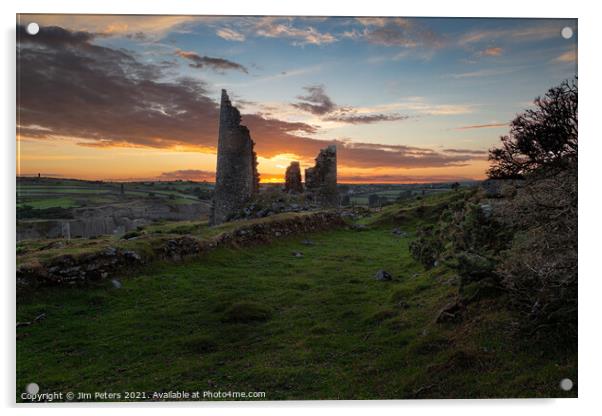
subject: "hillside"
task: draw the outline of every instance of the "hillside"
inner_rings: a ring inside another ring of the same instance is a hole
[[[577,389],[564,393],[557,385],[566,376],[576,381],[577,355],[552,346],[542,347],[516,334],[514,313],[506,308],[504,296],[487,297],[468,304],[458,320],[437,323],[441,311],[458,297],[458,282],[453,270],[442,264],[427,270],[410,256],[409,247],[419,225],[433,223],[447,206],[468,196],[468,191],[439,194],[417,201],[391,205],[349,222],[348,226],[331,230],[285,235],[260,244],[223,246],[179,262],[160,260],[117,275],[114,280],[100,280],[81,285],[46,287],[20,294],[16,319],[21,322],[39,320],[17,329],[17,391],[33,380],[45,391],[136,391],[203,390],[266,391],[266,400],[295,399],[364,399],[526,397],[576,397]],[[373,277],[381,269],[393,275],[392,281],[379,281]],[[162,235],[149,229],[146,238]],[[243,223],[227,225],[236,229]]]

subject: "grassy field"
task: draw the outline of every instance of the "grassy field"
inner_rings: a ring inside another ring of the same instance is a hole
[[[100,182],[64,179],[42,178],[19,178],[17,185],[17,207],[30,206],[36,209],[43,209],[56,207],[67,208],[109,204],[129,201],[144,198],[152,197],[159,200],[167,200],[171,203],[180,204],[188,204],[198,202],[200,198],[190,192],[196,188],[210,190],[210,184],[184,181],[164,182],[132,182],[124,183],[124,193],[121,195],[121,183],[115,182]]]
[[[575,356],[550,348],[535,348],[528,339],[518,340],[512,331],[513,317],[496,299],[471,305],[463,322],[456,324],[435,324],[438,311],[457,294],[453,273],[441,267],[426,271],[409,256],[408,248],[415,222],[401,228],[409,233],[406,238],[393,235],[388,220],[394,208],[390,207],[377,218],[366,218],[367,230],[347,229],[286,238],[267,245],[235,249],[220,249],[182,264],[155,264],[132,276],[122,276],[120,288],[106,281],[93,286],[45,289],[18,299],[17,321],[29,321],[44,312],[46,319],[17,330],[17,394],[30,382],[37,382],[43,391],[134,391],[157,392],[173,390],[266,391],[266,400],[293,399],[368,399],[524,397],[576,397],[576,389],[564,393],[557,385],[562,378],[577,379]],[[373,276],[381,268],[395,276],[393,282],[376,281]],[[311,239],[313,245],[301,244],[303,239]]]

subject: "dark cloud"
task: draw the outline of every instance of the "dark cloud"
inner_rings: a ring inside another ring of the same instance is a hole
[[[302,87],[309,94],[296,97],[304,102],[293,103],[292,106],[306,112],[319,116],[323,116],[322,120],[327,121],[334,121],[352,124],[368,124],[385,121],[397,121],[406,119],[409,117],[397,114],[358,114],[353,107],[342,107],[335,104],[331,98],[326,94],[324,85],[315,85]]]
[[[88,45],[90,41],[99,36],[98,34],[82,31],[71,31],[55,26],[41,26],[37,35],[29,35],[26,30],[25,26],[19,25],[17,28],[17,37],[20,44],[30,44],[54,46],[61,46],[70,45],[74,46],[79,45]]]
[[[392,26],[390,27],[382,27],[367,31],[364,36],[369,43],[379,44],[387,46],[392,46],[415,47],[416,43],[414,40],[407,36],[404,30],[397,27]]]
[[[226,70],[237,70],[248,74],[246,67],[238,63],[225,59],[205,56],[201,56],[195,52],[178,50],[175,54],[192,62],[188,65],[191,67],[200,69],[206,67],[208,67],[214,70],[222,72]]]
[[[89,41],[94,37],[78,32],[72,34],[60,28],[46,28],[34,37],[25,37],[19,48],[18,61],[18,123],[23,135],[31,137],[68,136],[87,139],[101,145],[120,143],[164,148],[185,142],[210,145],[215,139],[206,134],[199,133],[199,126],[212,126],[208,132],[216,130],[217,105],[206,95],[207,91],[203,83],[188,79],[167,82],[159,81],[161,70],[158,66],[139,63],[133,56],[124,51],[95,45]],[[34,128],[30,126],[40,126],[46,129]]]
[[[449,166],[466,166],[468,161],[474,159],[473,155],[460,154],[454,155],[446,154],[429,149],[402,145],[388,145],[368,143],[362,143],[333,141],[332,143],[337,145],[338,153],[342,165],[353,167],[370,168],[389,168],[393,167],[406,168],[444,167]]]
[[[404,120],[409,118],[409,116],[396,114],[357,114],[353,113],[349,114],[344,113],[340,113],[324,118],[325,121],[334,121],[347,123],[352,124],[369,124],[378,122],[389,121],[397,121]]]
[[[493,124],[487,124],[473,125],[461,126],[454,129],[456,130],[465,130],[472,129],[491,128],[508,127],[508,123],[491,123]]]
[[[186,147],[215,153],[217,139],[218,105],[211,97],[207,85],[200,81],[184,78],[167,81],[162,65],[142,64],[130,52],[97,45],[93,42],[95,35],[84,32],[70,32],[63,29],[46,27],[37,36],[29,36],[19,27],[20,42],[18,48],[18,120],[19,132],[22,136],[34,139],[54,140],[58,137],[76,137],[82,145],[107,147],[116,146],[132,146],[158,148]],[[307,137],[318,132],[317,128],[306,123],[285,121],[268,118],[258,114],[243,114],[243,123],[249,127],[259,155],[267,158],[284,153],[294,153],[305,161],[312,161],[320,149],[330,144],[338,145],[340,165],[370,168],[377,167],[391,167],[414,168],[464,165],[476,156],[467,154],[454,154],[407,146],[391,146],[345,141],[325,141]],[[320,98],[319,90],[309,91],[309,97]],[[326,108],[336,105],[322,99]]]
[[[402,18],[359,18],[365,27],[363,34],[363,38],[370,43],[387,46],[398,47],[439,47],[443,44],[443,40],[438,34],[416,21]]]
[[[325,92],[324,86],[320,85],[316,85],[312,86],[307,86],[302,88],[307,91],[307,95],[296,97],[305,102],[302,102],[291,104],[296,108],[310,113],[316,115],[324,115],[333,111],[338,108]]]

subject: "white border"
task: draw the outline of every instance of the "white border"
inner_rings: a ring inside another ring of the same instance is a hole
[[[579,18],[580,143],[579,268],[580,273],[579,300],[580,325],[579,342],[579,399],[553,400],[479,400],[413,401],[302,402],[274,402],[171,404],[169,412],[238,414],[242,410],[251,415],[278,414],[292,414],[344,412],[351,415],[363,415],[374,409],[379,415],[392,414],[482,415],[486,412],[487,416],[544,412],[549,415],[590,414],[599,407],[600,363],[600,304],[602,295],[600,255],[600,213],[599,160],[602,154],[599,120],[601,92],[600,83],[600,18],[592,1],[560,1],[530,2],[523,0],[507,0],[500,2],[471,1],[467,0],[402,2],[375,0],[360,2],[343,1],[307,0],[297,2],[250,0],[207,1],[165,0],[161,2],[146,0],[105,0],[96,4],[90,2],[70,0],[20,0],[11,4],[6,0],[1,3],[3,62],[2,68],[3,98],[2,124],[4,135],[2,142],[2,166],[3,202],[0,206],[3,222],[0,255],[5,272],[3,276],[3,308],[2,319],[3,333],[7,336],[2,344],[2,377],[0,387],[1,401],[11,414],[31,414],[31,408],[14,406],[15,372],[14,352],[15,342],[14,288],[15,256],[14,246],[15,226],[15,29],[16,13],[85,13],[164,14],[343,15],[444,16],[449,17],[473,16],[478,17],[562,17]],[[92,408],[86,407],[85,413],[101,414],[107,411],[117,414],[125,414],[137,410],[150,414],[165,414],[166,409],[160,405],[128,404],[124,405],[102,404]],[[42,406],[45,412],[52,414],[82,414],[82,405],[56,405]]]

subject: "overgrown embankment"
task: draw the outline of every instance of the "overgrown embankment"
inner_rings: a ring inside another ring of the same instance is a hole
[[[18,291],[49,285],[66,284],[111,278],[117,273],[158,260],[178,261],[186,257],[194,256],[219,247],[255,245],[291,235],[333,229],[346,224],[339,213],[334,212],[294,213],[283,214],[257,220],[235,222],[216,227],[207,227],[205,223],[187,224],[150,228],[146,232],[133,233],[125,239],[110,237],[98,240],[47,241],[40,246],[33,245],[23,246],[18,257],[17,280]]]

